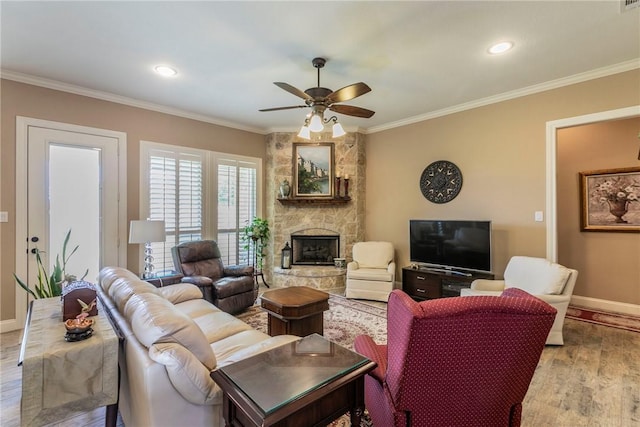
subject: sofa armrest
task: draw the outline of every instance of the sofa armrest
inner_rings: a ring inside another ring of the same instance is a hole
[[[230,265],[224,267],[223,271],[225,276],[252,276],[254,273],[254,267],[249,265]]]
[[[355,270],[359,269],[359,263],[356,261],[352,261],[347,264],[347,270]]]
[[[354,342],[354,347],[355,351],[366,357],[376,363],[377,365],[375,369],[369,372],[369,374],[381,383],[384,382],[387,369],[387,345],[377,345],[370,336],[364,335],[358,335]]]
[[[505,287],[505,284],[504,280],[475,279],[471,284],[471,289],[475,290],[486,291],[503,291]]]

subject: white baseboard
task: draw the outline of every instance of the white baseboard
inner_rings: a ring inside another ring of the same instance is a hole
[[[576,306],[608,312],[612,312],[617,313],[640,317],[640,305],[619,302],[579,296],[573,295],[569,304]]]

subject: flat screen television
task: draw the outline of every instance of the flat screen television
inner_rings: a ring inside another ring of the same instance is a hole
[[[418,265],[436,270],[456,272],[461,269],[460,274],[471,275],[465,271],[491,272],[492,266],[491,233],[491,221],[451,220],[410,220],[409,228],[410,234],[410,261]]]

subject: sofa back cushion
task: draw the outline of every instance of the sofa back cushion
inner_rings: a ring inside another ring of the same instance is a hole
[[[387,268],[388,264],[394,260],[394,250],[393,245],[389,242],[379,242],[371,241],[369,242],[359,242],[353,245],[353,260],[357,262],[360,268]]]
[[[112,285],[117,279],[126,278],[132,280],[139,280],[139,277],[132,272],[124,268],[120,267],[104,267],[99,273],[99,283],[103,290],[108,293],[109,289]]]
[[[158,288],[151,284],[136,277],[132,278],[125,275],[114,280],[109,287],[107,292],[109,296],[113,301],[120,312],[123,313],[126,305],[129,300],[133,295],[138,294],[149,293],[158,295],[159,291]]]
[[[150,348],[157,343],[176,343],[181,345],[191,352],[209,371],[216,367],[216,358],[203,332],[190,317],[180,311],[170,302],[158,295],[151,293],[143,293],[131,296],[125,306],[124,315],[129,321],[136,337],[145,347]]]
[[[510,260],[505,270],[504,276],[505,284],[505,288],[516,287],[524,290],[533,295],[553,294],[558,295],[562,293],[571,273],[570,269],[543,258],[520,256],[514,256]]]
[[[172,384],[185,399],[190,402],[199,405],[213,405],[222,403],[222,393],[220,389],[210,376],[210,371],[201,363],[196,358],[192,353],[182,346],[175,343],[157,343],[149,348],[149,355],[152,360],[165,366],[167,373]]]

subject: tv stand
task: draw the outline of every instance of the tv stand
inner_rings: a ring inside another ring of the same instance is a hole
[[[490,273],[479,273],[463,272],[452,270],[424,267],[411,266],[402,269],[402,289],[410,296],[417,301],[447,297],[452,297],[459,296],[461,288],[469,288],[472,282],[477,279],[494,279],[494,275]]]
[[[469,277],[473,277],[473,274],[468,272],[459,271],[448,269],[440,268],[422,267],[421,270],[431,272],[437,273],[441,273]]]

